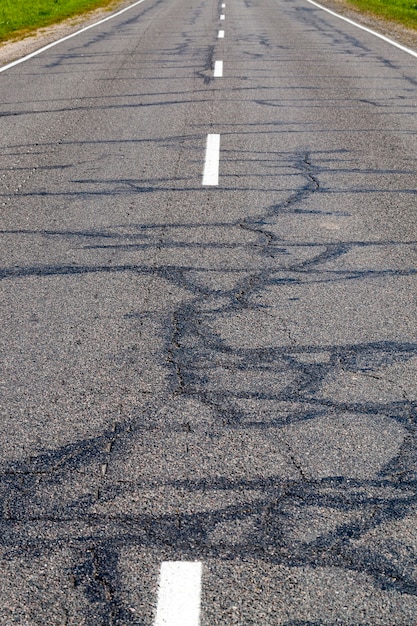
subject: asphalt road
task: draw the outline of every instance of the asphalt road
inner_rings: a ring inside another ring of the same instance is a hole
[[[146,0],[134,8],[0,74],[0,202],[2,406],[1,441],[0,625],[197,625],[199,606],[201,626],[417,625],[416,256],[417,59],[303,0],[225,0],[226,6],[212,0]],[[203,184],[207,135],[220,135],[219,184]],[[161,563],[186,562],[173,571],[178,590],[164,596]],[[184,614],[169,615],[186,592]]]

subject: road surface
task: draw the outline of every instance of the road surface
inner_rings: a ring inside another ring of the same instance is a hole
[[[304,0],[145,0],[124,12],[0,73],[1,353],[2,357],[0,616],[1,625],[276,626],[412,626],[417,623],[416,256],[417,58]]]

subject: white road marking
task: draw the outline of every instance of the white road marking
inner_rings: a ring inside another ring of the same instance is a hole
[[[78,35],[104,23],[114,18],[119,16],[125,12],[128,11],[144,2],[146,0],[138,0],[138,1],[105,18],[100,20],[58,40],[47,45],[19,59],[0,67],[0,73],[5,71],[36,56],[53,47]]]
[[[154,626],[199,626],[201,588],[202,566],[201,562],[166,561],[161,564],[157,610]]]
[[[223,30],[219,30],[218,34],[218,38],[224,38],[224,35],[225,31]]]
[[[222,77],[223,75],[223,61],[221,60],[217,60],[219,61],[215,61],[214,68],[214,77]]]
[[[375,31],[356,22],[333,11],[319,4],[313,0],[305,0],[315,6],[340,19],[356,27],[377,37],[401,50],[417,58],[417,52],[404,46],[389,38]]]
[[[38,55],[53,47],[106,22],[141,4],[144,0],[138,0],[138,1],[103,19],[98,21],[58,40],[47,45],[19,59],[0,67],[0,73],[1,73]],[[381,34],[335,12],[319,4],[313,0],[305,0],[315,6],[344,21],[377,37],[403,51],[417,58],[417,52],[400,44],[393,40]],[[219,38],[224,37],[224,31],[219,30]],[[221,15],[220,19],[225,19],[225,15]],[[221,8],[226,8],[223,4]],[[223,32],[223,37],[220,33]]]
[[[226,8],[226,4],[222,4],[221,7],[221,8],[225,9],[223,8]]]
[[[206,153],[205,158],[205,162],[202,185],[205,186],[213,186],[218,185],[219,173],[220,138],[220,134],[209,134],[207,137]]]

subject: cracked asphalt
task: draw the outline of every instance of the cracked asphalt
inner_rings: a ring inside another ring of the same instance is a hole
[[[220,23],[221,4],[215,0],[147,0],[133,9],[0,74],[0,222],[1,286],[0,625],[153,625],[161,561],[202,561],[201,626],[417,625],[416,260],[417,59],[301,0],[226,0],[225,20]],[[219,185],[202,187],[205,144],[208,133],[221,134]],[[214,61],[224,60],[224,77],[213,78]]]

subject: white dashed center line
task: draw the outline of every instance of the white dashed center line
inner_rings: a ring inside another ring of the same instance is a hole
[[[214,77],[222,77],[223,75],[223,61],[221,60],[217,60],[219,61],[215,61],[214,68]]]
[[[224,32],[226,31],[222,30],[219,30],[218,33],[218,38],[224,38]]]
[[[166,561],[161,564],[157,610],[154,626],[198,626],[200,619],[200,607],[202,566],[201,562]]]
[[[220,134],[208,134],[207,139],[205,161],[202,184],[204,186],[213,186],[218,185],[219,173],[219,164],[220,142]]]
[[[223,14],[220,15],[220,20],[225,20],[225,15]]]
[[[221,7],[222,9],[226,8],[226,4],[222,4]]]

